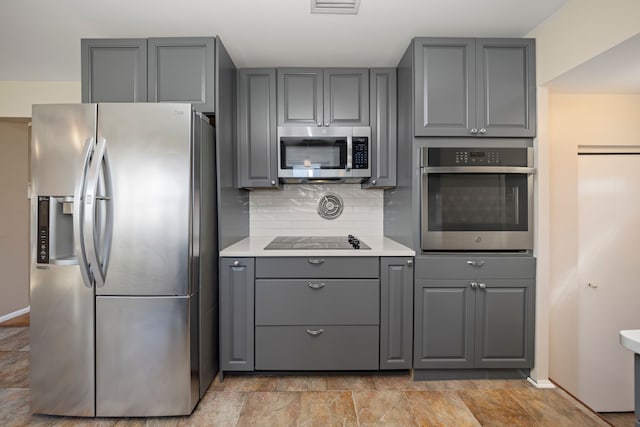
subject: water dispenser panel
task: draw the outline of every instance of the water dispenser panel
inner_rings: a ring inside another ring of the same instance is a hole
[[[38,235],[37,262],[41,264],[49,264],[49,237],[50,233],[49,220],[49,210],[50,202],[49,197],[38,197],[38,229],[37,231]]]

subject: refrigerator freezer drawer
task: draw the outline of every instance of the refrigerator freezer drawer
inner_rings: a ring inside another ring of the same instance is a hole
[[[190,414],[199,398],[198,389],[197,345],[191,335],[193,325],[190,319],[194,309],[197,298],[191,297],[100,297],[96,297],[96,416],[119,417],[186,415]]]

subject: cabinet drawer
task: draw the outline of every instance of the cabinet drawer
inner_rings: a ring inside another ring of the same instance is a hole
[[[335,326],[314,325],[310,326],[256,326],[255,367],[259,370],[377,370],[379,365],[378,359],[379,355],[379,326]]]
[[[448,256],[415,257],[415,275],[416,279],[420,278],[439,279],[468,278],[535,278],[535,258],[531,257],[493,257],[471,256],[450,257]]]
[[[255,295],[256,325],[294,325],[315,324],[338,325],[377,325],[379,321],[379,283],[378,279],[356,280],[328,279],[310,280],[282,279],[258,279],[256,283]]]
[[[277,258],[256,258],[256,278],[262,278],[379,278],[379,257],[279,257]]]

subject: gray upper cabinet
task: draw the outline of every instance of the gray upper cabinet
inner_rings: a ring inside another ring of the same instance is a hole
[[[215,56],[215,37],[198,37],[194,38],[148,38],[148,102],[183,102],[192,104],[197,112],[214,112],[214,78]]]
[[[311,126],[369,126],[369,74],[368,69],[347,68],[325,69],[303,68],[282,68],[277,70],[278,88],[278,125]]]
[[[110,102],[147,102],[147,39],[81,39],[81,100],[85,103]]]
[[[380,369],[410,369],[412,365],[413,331],[413,258],[397,257],[381,257],[380,263]]]
[[[413,47],[415,72],[415,136],[531,137],[535,136],[536,127],[535,106],[535,43],[534,39],[476,39],[454,38],[415,38]]]
[[[371,158],[372,166],[372,175],[370,180],[363,184],[363,188],[387,188],[396,186],[397,166],[397,73],[395,68],[370,69],[370,118],[372,142]]]
[[[417,369],[492,368],[508,369],[533,367],[534,352],[535,310],[535,259],[528,257],[503,258],[495,257],[434,257],[416,257],[414,317],[414,360],[413,367]]]
[[[276,99],[276,69],[238,69],[238,188],[277,188],[278,184],[277,172]]]
[[[215,102],[215,59],[216,37],[200,37],[194,38],[108,39],[81,39],[82,102],[183,102],[192,104],[197,111],[205,113],[213,113]]]

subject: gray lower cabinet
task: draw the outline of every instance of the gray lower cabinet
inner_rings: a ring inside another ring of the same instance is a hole
[[[207,113],[215,111],[214,104],[215,99],[214,94],[215,52],[216,39],[212,37],[173,37],[169,38],[148,38],[148,102],[182,102],[192,104],[196,111]]]
[[[379,257],[298,257],[256,258],[255,335],[255,366],[257,370],[377,370],[379,366],[380,301]]]
[[[112,102],[147,102],[147,39],[81,39],[81,99],[83,103]]]
[[[413,331],[413,294],[414,280],[413,257],[381,257],[380,263],[380,369],[410,369],[412,365]]]
[[[332,69],[310,68],[279,68],[277,72],[278,100],[278,125],[309,126],[369,126],[369,69],[353,68],[338,68]]]
[[[220,357],[221,371],[238,371],[349,370],[408,369],[412,368],[413,290],[413,257],[369,257],[284,257],[220,258]]]
[[[397,164],[397,73],[396,68],[377,68],[370,70],[370,121],[372,142],[371,157],[372,172],[370,180],[363,184],[363,188],[387,188],[396,186]]]
[[[81,82],[82,102],[183,102],[192,104],[197,111],[212,114],[215,110],[215,64],[216,44],[220,41],[214,37],[178,37],[174,38],[107,39],[81,39]]]
[[[238,105],[238,178],[237,182],[239,188],[278,188],[277,165],[276,83],[276,70],[272,68],[249,68],[247,69],[238,69],[237,93]]]
[[[536,132],[535,47],[535,39],[507,39],[435,38],[415,38],[412,43],[415,85],[414,118],[416,136],[465,136],[488,137],[534,137]]]
[[[434,257],[416,257],[415,287],[414,358],[413,367],[419,369],[484,368],[533,368],[535,321],[535,259],[531,257]]]
[[[220,293],[220,320],[219,324],[220,332],[220,371],[254,371],[254,293],[255,271],[253,258],[220,258],[220,281],[219,285]]]

